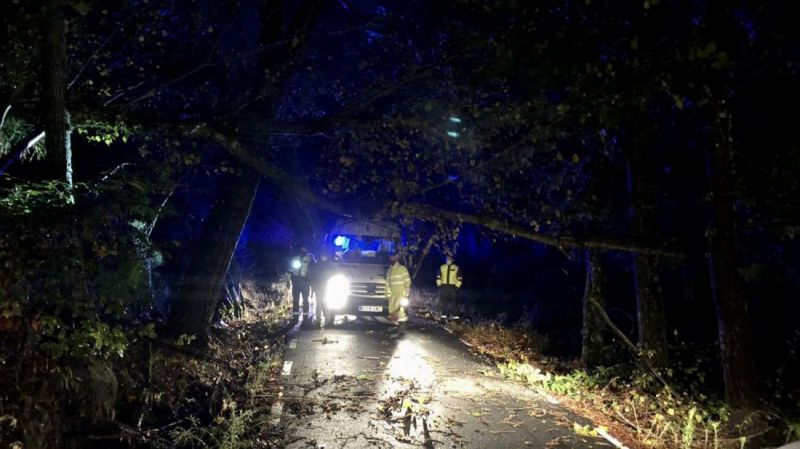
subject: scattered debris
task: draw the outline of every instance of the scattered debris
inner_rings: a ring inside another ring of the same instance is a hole
[[[320,343],[324,345],[327,344],[331,344],[338,343],[338,340],[336,340],[330,339],[326,336],[320,339],[315,339],[311,342]]]

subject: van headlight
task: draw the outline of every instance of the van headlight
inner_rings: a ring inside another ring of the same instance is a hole
[[[292,260],[290,265],[292,269],[298,270],[302,267],[302,263],[300,259],[298,258],[296,258]]]
[[[402,297],[400,300],[400,306],[405,308],[406,306],[407,308],[410,302],[408,297]]]
[[[347,303],[348,297],[350,293],[350,282],[348,278],[341,274],[336,274],[329,279],[326,285],[325,299],[327,306],[333,309],[342,309]]]

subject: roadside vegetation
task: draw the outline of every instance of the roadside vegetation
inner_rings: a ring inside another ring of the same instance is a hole
[[[579,358],[554,354],[549,337],[534,328],[528,315],[512,321],[504,314],[494,319],[486,318],[477,306],[466,306],[466,314],[463,320],[443,322],[445,328],[459,337],[475,351],[493,360],[501,376],[518,381],[540,392],[546,400],[558,401],[574,412],[593,421],[594,427],[575,426],[575,433],[596,436],[604,431],[630,448],[689,449],[764,447],[776,446],[800,439],[800,418],[789,411],[766,405],[732,420],[732,410],[726,405],[708,367],[714,365],[714,348],[693,348],[683,345],[671,349],[675,362],[668,368],[654,372],[630,354],[619,341],[611,341],[606,349],[617,361],[588,370]],[[416,299],[422,315],[437,320],[437,301],[431,292],[420,292]],[[779,398],[787,393],[781,385],[776,385],[772,397]],[[494,372],[484,372],[489,376],[498,375]]]
[[[128,184],[115,181],[94,187],[77,185],[73,191],[73,201],[80,206],[79,210],[63,201],[64,190],[58,182],[44,187],[18,185],[4,196],[0,223],[19,244],[11,247],[9,239],[0,239],[0,253],[4,266],[0,284],[5,299],[0,305],[0,385],[0,447],[7,448],[59,447],[64,448],[239,448],[274,447],[273,427],[269,423],[270,405],[276,400],[284,335],[289,317],[287,281],[279,278],[272,282],[256,282],[251,273],[243,272],[241,280],[231,281],[218,324],[212,330],[207,350],[199,351],[192,345],[193,336],[165,339],[157,337],[159,319],[157,277],[150,270],[164,254],[150,245],[142,221],[152,211],[138,208],[141,221],[131,220],[130,211],[137,201]]]

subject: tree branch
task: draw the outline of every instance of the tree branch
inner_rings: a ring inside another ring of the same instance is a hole
[[[12,107],[11,105],[8,105],[4,111],[3,116],[2,114],[2,119],[0,119],[0,130],[4,126],[6,119]]]
[[[445,219],[450,221],[473,224],[496,231],[562,249],[568,248],[573,249],[584,248],[619,251],[653,255],[675,258],[684,258],[682,253],[633,242],[624,242],[610,239],[586,238],[571,236],[553,236],[535,232],[524,226],[506,222],[496,217],[475,215],[451,211],[427,205],[411,203],[399,206],[400,213],[425,219]]]
[[[674,390],[668,382],[664,378],[652,363],[649,356],[641,352],[640,348],[631,341],[613,322],[606,312],[602,304],[599,303],[596,298],[589,295],[588,299],[593,306],[597,309],[598,313],[615,335],[619,337],[624,344],[633,354],[653,375],[666,389],[669,394],[672,394]]]

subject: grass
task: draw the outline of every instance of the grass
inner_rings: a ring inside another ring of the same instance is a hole
[[[188,425],[184,427],[177,427],[170,432],[170,437],[175,448],[203,448],[234,449],[244,449],[256,447],[252,430],[255,412],[251,410],[239,411],[234,410],[227,416],[217,418],[212,426],[203,426],[196,420],[190,420]]]

